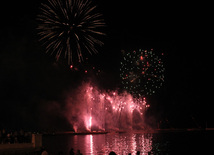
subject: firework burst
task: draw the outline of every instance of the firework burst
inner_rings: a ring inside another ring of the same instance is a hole
[[[101,14],[96,12],[97,7],[93,5],[91,1],[87,0],[48,0],[48,2],[41,5],[41,11],[38,17],[39,26],[38,27],[38,33],[40,37],[40,40],[44,45],[46,49],[46,53],[50,53],[55,55],[57,61],[61,55],[68,59],[68,64],[71,64],[74,58],[78,58],[79,62],[83,61],[83,52],[86,51],[91,54],[94,53],[98,53],[96,47],[97,45],[102,46],[103,42],[99,39],[101,35],[106,35],[102,31],[102,29],[105,25],[104,21]]]
[[[155,54],[153,50],[148,50],[150,51],[140,49],[139,50],[125,53],[124,54],[123,60],[121,62],[120,75],[122,82],[123,87],[129,92],[135,96],[142,96],[151,95],[155,93],[157,89],[158,89],[163,85],[164,79],[164,73],[165,69],[163,65],[163,63],[160,58],[156,55]]]

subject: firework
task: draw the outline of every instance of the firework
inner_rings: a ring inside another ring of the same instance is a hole
[[[79,88],[75,99],[69,97],[68,103],[66,108],[67,112],[65,111],[66,117],[73,126],[75,126],[76,131],[86,130],[88,131],[92,131],[96,130],[100,131],[109,130],[127,130],[138,129],[142,130],[145,129],[144,116],[145,111],[149,108],[149,104],[146,103],[146,97],[136,99],[130,94],[126,92],[120,93],[116,91],[109,91],[107,92],[102,90],[102,91],[98,88],[87,83]]]
[[[56,54],[55,55],[56,60],[58,60],[62,54],[68,59],[68,64],[72,64],[72,59],[77,57],[79,62],[83,61],[83,52],[86,51],[91,54],[94,53],[98,53],[97,48],[96,50],[96,45],[103,45],[103,42],[99,40],[99,36],[106,35],[102,31],[102,29],[105,25],[104,21],[101,14],[96,12],[96,6],[92,5],[91,1],[87,0],[48,0],[48,2],[41,5],[41,11],[38,17],[39,26],[38,27],[38,33],[40,37],[40,41],[42,41],[46,49],[46,53]]]
[[[141,96],[150,95],[154,94],[157,89],[161,87],[164,81],[164,68],[163,63],[159,57],[155,55],[154,51],[152,50],[148,51],[139,49],[140,50],[129,52],[124,54],[123,60],[121,61],[120,76],[122,80],[122,84],[125,89],[129,92],[137,97]]]

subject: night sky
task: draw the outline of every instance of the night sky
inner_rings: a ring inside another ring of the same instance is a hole
[[[1,13],[0,46],[0,114],[0,128],[18,128],[35,129],[42,128],[45,123],[40,120],[47,119],[47,123],[60,122],[57,126],[63,126],[63,122],[61,118],[56,115],[52,116],[48,115],[46,110],[47,104],[53,101],[59,101],[63,99],[63,93],[78,86],[83,80],[89,79],[94,75],[98,85],[105,89],[115,89],[120,86],[120,81],[119,70],[121,55],[121,49],[126,50],[142,48],[143,49],[153,49],[164,54],[164,64],[166,69],[165,76],[165,82],[159,93],[152,98],[150,96],[151,107],[147,114],[156,117],[156,120],[169,120],[168,127],[205,127],[206,121],[208,122],[208,127],[213,127],[212,119],[208,117],[206,109],[206,101],[208,94],[204,97],[207,91],[208,86],[207,72],[208,62],[205,57],[209,57],[204,50],[205,46],[203,43],[205,39],[204,35],[206,27],[204,15],[199,4],[174,3],[147,3],[140,1],[120,1],[96,0],[95,2],[98,6],[101,13],[103,13],[106,24],[105,33],[107,34],[103,39],[105,45],[99,49],[99,54],[90,56],[88,62],[83,63],[83,68],[89,66],[94,66],[102,71],[98,77],[91,73],[86,75],[80,71],[78,72],[72,72],[67,65],[67,60],[61,60],[57,62],[49,55],[44,53],[44,49],[38,41],[36,16],[38,13],[41,0],[22,1],[22,0],[13,2],[9,1],[2,6],[4,11]]]

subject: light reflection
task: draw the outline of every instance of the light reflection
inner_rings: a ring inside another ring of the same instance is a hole
[[[94,153],[93,148],[93,136],[92,135],[88,135],[90,136],[90,153],[93,154]]]
[[[144,133],[137,134],[133,133],[129,134],[130,133],[116,134],[111,133],[105,135],[105,154],[107,154],[111,151],[113,151],[117,154],[119,155],[122,154],[129,154],[127,153],[136,154],[138,150],[141,154],[146,155],[152,150],[152,134]]]
[[[136,141],[136,137],[135,139],[136,135],[137,134],[133,134],[132,139],[132,152],[130,153],[135,153],[137,146]]]
[[[145,155],[152,151],[152,140],[153,134],[147,133],[109,133],[107,134],[101,134],[81,135],[76,135],[71,139],[73,139],[70,144],[70,146],[74,147],[74,150],[80,149],[81,153],[85,155],[107,155],[112,151],[114,151],[117,155],[121,155],[125,154],[127,155],[130,153],[134,155],[138,152],[136,151],[140,151],[140,154]]]

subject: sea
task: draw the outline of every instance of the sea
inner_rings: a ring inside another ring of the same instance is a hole
[[[208,142],[212,144],[214,133],[213,131],[195,131],[175,131],[153,132],[149,133],[143,132],[132,132],[134,131],[120,133],[114,132],[103,134],[84,134],[80,135],[68,134],[55,134],[43,135],[43,145],[49,154],[50,155],[58,155],[60,154],[65,155],[69,155],[69,152],[72,148],[75,154],[78,150],[84,155],[108,155],[112,150],[118,155],[129,155],[127,154],[136,155],[138,150],[141,155],[170,155],[179,154],[181,155],[186,154],[190,155],[199,154],[208,154]],[[214,151],[214,145],[212,149]]]

